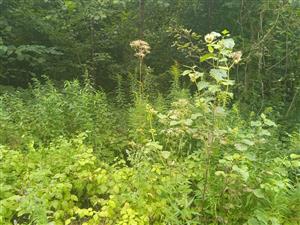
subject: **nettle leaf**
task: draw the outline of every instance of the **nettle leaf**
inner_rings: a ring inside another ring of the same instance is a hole
[[[183,70],[182,76],[185,76],[193,72],[192,70],[185,70],[184,72]]]
[[[225,80],[221,81],[222,84],[228,86],[226,85],[231,86],[235,84],[235,81],[233,80]]]
[[[181,123],[179,122],[181,121],[177,121],[174,120],[170,121],[170,126],[175,126]]]
[[[232,168],[232,170],[240,174],[241,175],[243,180],[246,181],[248,180],[249,176],[248,168],[245,166],[239,167],[236,165],[235,164]]]
[[[294,160],[296,159],[300,159],[300,155],[296,154],[292,154],[291,153],[290,158]]]
[[[209,53],[205,54],[205,55],[200,57],[200,62],[203,62],[209,59],[216,59],[215,54],[213,53]]]
[[[219,106],[217,106],[214,110],[215,115],[218,116],[222,116],[226,115],[226,112],[224,108]]]
[[[8,50],[8,47],[3,45],[0,45],[0,56],[3,55],[5,55]]]
[[[292,166],[298,168],[299,167],[300,169],[300,161],[299,160],[297,161],[293,161],[291,162]]]
[[[251,121],[250,124],[252,127],[258,127],[262,126],[262,123],[259,121]]]
[[[191,115],[191,119],[194,120],[198,118],[199,117],[204,116],[200,113],[196,113]]]
[[[261,129],[258,134],[261,136],[271,136],[271,134],[268,130],[264,129]]]
[[[233,39],[231,38],[227,38],[229,39],[224,39],[223,42],[225,48],[229,49],[233,49],[235,45],[235,43]]]
[[[191,126],[193,124],[193,120],[189,119],[186,119],[184,122],[185,125],[187,126]]]
[[[265,119],[264,122],[267,126],[277,127],[276,123],[268,119]]]
[[[203,81],[201,81],[197,83],[198,90],[200,91],[209,87],[210,83],[209,85],[209,82]]]
[[[227,29],[224,29],[221,33],[224,35],[226,35],[230,33]]]
[[[171,153],[168,151],[162,151],[161,154],[164,159],[168,159],[170,157]]]
[[[228,76],[226,70],[222,69],[211,69],[210,71],[210,75],[218,82],[223,81]]]
[[[211,54],[212,53],[214,52],[214,48],[210,45],[208,46],[208,50]]]
[[[248,146],[252,146],[256,143],[248,139],[244,139],[240,141],[243,142],[241,143],[248,145]]]
[[[261,225],[261,223],[255,218],[251,218],[247,221],[247,225]]]
[[[245,151],[249,148],[248,147],[246,144],[241,143],[237,143],[233,145],[235,146],[235,148],[239,151]]]
[[[254,195],[258,198],[265,198],[263,191],[260,189],[255,189],[253,192]]]
[[[220,91],[221,90],[219,86],[217,85],[210,85],[208,88],[208,89],[211,93],[215,93]]]
[[[226,177],[226,175],[224,171],[216,171],[215,174],[217,176],[221,176]]]

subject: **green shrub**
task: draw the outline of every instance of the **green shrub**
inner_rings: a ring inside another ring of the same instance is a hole
[[[105,94],[101,91],[97,91],[88,83],[83,86],[77,81],[65,82],[63,89],[56,88],[49,80],[44,86],[37,82],[30,90],[4,95],[0,97],[0,138],[0,143],[18,148],[28,142],[28,140],[33,141],[35,145],[43,145],[60,136],[69,137],[73,137],[82,132],[88,132],[87,143],[91,144],[99,156],[112,160],[117,152],[117,146],[112,145],[117,139],[114,131],[115,121],[113,114],[109,108]]]

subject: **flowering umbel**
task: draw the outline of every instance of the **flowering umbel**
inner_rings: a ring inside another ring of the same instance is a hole
[[[231,53],[231,55],[230,55],[233,60],[234,63],[237,64],[241,61],[242,53],[241,51],[238,51]]]
[[[143,59],[146,55],[150,53],[150,49],[151,49],[148,43],[142,40],[135,40],[130,43],[131,49],[132,47],[135,51],[136,52],[135,55],[137,57],[140,59]]]

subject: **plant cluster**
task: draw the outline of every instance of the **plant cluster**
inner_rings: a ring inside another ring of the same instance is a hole
[[[184,70],[178,65],[174,65],[170,71],[174,78],[169,97],[164,98],[159,95],[152,101],[144,91],[135,94],[135,103],[118,108],[114,102],[118,103],[123,101],[122,88],[118,89],[116,99],[109,98],[101,91],[94,89],[87,79],[82,86],[79,81],[65,82],[64,88],[56,88],[49,80],[43,85],[37,82],[31,89],[9,92],[0,96],[0,175],[0,223],[6,225],[12,224],[95,225],[101,224],[118,225],[184,225],[188,224],[269,225],[295,225],[300,223],[300,154],[299,149],[300,137],[297,131],[281,137],[280,126],[270,119],[272,109],[266,109],[259,114],[251,113],[245,120],[234,101],[233,89],[235,82],[230,71],[243,60],[241,51],[235,51],[235,43],[226,29],[222,33],[212,32],[203,37],[184,30],[185,37],[192,35],[195,39],[186,39],[187,44],[181,43],[185,39],[178,36],[175,45],[190,56],[193,64],[184,66]],[[132,46],[144,55],[138,55],[141,67],[149,46],[144,41],[135,41]],[[191,92],[184,90],[183,85],[190,83]],[[146,72],[140,82],[147,78]],[[199,55],[195,62],[195,52]],[[134,76],[132,81],[139,82]]]

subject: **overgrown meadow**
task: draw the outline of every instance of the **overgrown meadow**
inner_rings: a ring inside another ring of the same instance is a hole
[[[148,42],[139,40],[131,42],[132,52],[136,57],[136,71],[125,80],[120,75],[118,85],[112,95],[96,88],[87,70],[82,80],[67,81],[58,84],[45,77],[42,81],[34,80],[28,89],[3,90],[0,97],[0,220],[3,225],[13,224],[62,225],[76,224],[93,225],[180,225],[204,224],[253,225],[263,224],[282,225],[300,225],[300,140],[299,125],[288,132],[283,131],[284,126],[273,121],[274,110],[265,107],[260,113],[248,111],[241,113],[241,107],[234,97],[235,82],[230,72],[243,60],[242,49],[236,50],[234,41],[227,30],[220,33],[212,32],[202,37],[190,31],[182,30],[183,34],[201,42],[197,47],[186,40],[186,45],[180,45],[183,35],[177,33],[175,47],[188,53],[201,52],[198,58],[201,66],[175,64],[170,70],[171,86],[166,93],[156,92],[151,72],[144,60],[152,53]]]

